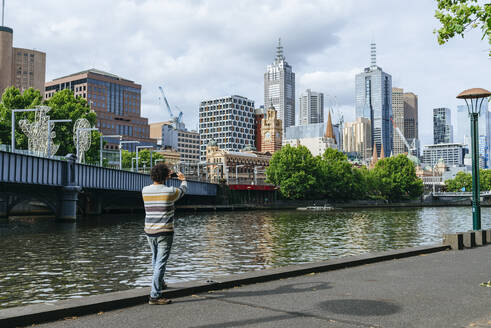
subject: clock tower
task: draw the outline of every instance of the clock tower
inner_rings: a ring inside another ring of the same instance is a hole
[[[282,120],[277,118],[277,112],[271,103],[269,108],[267,109],[265,117],[261,121],[261,152],[268,152],[272,154],[277,151],[281,149],[282,143],[283,131],[282,124]]]

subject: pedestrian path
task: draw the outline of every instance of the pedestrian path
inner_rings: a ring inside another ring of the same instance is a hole
[[[175,299],[173,304],[160,306],[140,305],[113,311],[67,319],[36,326],[38,327],[192,327],[196,328],[221,327],[416,327],[491,327],[491,288],[479,286],[483,282],[491,280],[491,245],[462,251],[447,251],[320,273],[194,295]]]

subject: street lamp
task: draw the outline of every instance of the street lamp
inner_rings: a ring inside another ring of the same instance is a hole
[[[122,144],[138,144],[141,142],[137,141],[120,141],[119,144],[119,169],[122,170]],[[132,169],[133,171],[133,168]]]
[[[35,109],[12,109],[11,112],[11,151],[14,152],[15,152],[15,113],[22,112],[32,112],[39,111],[39,109],[37,108]]]
[[[102,135],[101,133],[100,138],[100,165],[102,168],[103,164],[103,139],[106,138],[119,138],[120,143],[122,139],[122,136],[120,135]]]
[[[76,149],[77,157],[79,157],[79,137],[80,131],[98,131],[98,128],[78,128],[76,134],[76,138],[77,142],[76,145]],[[81,158],[77,158],[77,159],[79,163],[81,162]]]
[[[236,165],[235,167],[235,171],[236,175],[235,176],[236,184],[238,184],[238,169],[239,167],[243,167],[246,165]]]
[[[48,154],[48,158],[51,158],[51,123],[59,123],[72,122],[72,120],[70,119],[60,119],[58,120],[49,120],[48,123],[48,131],[47,140],[48,144],[47,148]]]
[[[456,97],[459,99],[464,99],[466,103],[471,123],[471,138],[472,160],[472,187],[473,191],[472,200],[473,226],[473,230],[481,230],[480,194],[479,169],[479,163],[478,158],[479,154],[478,143],[478,120],[483,102],[487,97],[491,96],[491,92],[481,88],[472,88],[474,89],[469,89],[462,92]]]
[[[139,167],[139,162],[138,164],[139,154],[139,149],[150,148],[153,148],[153,146],[137,146],[136,149],[136,170],[138,173]],[[150,151],[150,163],[152,160],[152,149]]]

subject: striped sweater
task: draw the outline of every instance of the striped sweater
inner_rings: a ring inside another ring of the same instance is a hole
[[[165,234],[173,233],[174,229],[174,203],[184,195],[187,190],[187,181],[182,181],[181,186],[177,188],[175,187],[169,187],[163,184],[154,184],[144,187],[142,191],[146,215],[145,218],[145,233],[149,236],[157,236]]]

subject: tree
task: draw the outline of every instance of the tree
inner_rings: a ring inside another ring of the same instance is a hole
[[[320,177],[319,170],[319,158],[313,157],[309,150],[304,146],[293,147],[287,144],[278,151],[274,153],[270,161],[269,167],[266,169],[267,181],[274,184],[280,188],[280,192],[286,197],[292,199],[315,198],[318,193],[318,181]]]
[[[42,97],[39,91],[32,88],[30,88],[21,94],[18,88],[10,87],[4,91],[0,104],[0,143],[10,145],[11,141],[11,117],[12,109],[22,109],[33,108],[36,106],[41,105],[42,101]],[[27,138],[18,126],[18,122],[23,119],[34,120],[35,114],[34,112],[22,112],[16,114],[15,119],[16,124],[15,133],[16,147],[21,149],[22,148],[27,149]]]
[[[442,27],[434,32],[438,34],[438,43],[443,44],[457,35],[464,37],[464,33],[469,29],[480,28],[482,31],[482,39],[487,38],[490,45],[491,45],[491,4],[487,3],[487,4],[480,5],[477,0],[437,0],[438,8],[435,13],[435,17],[441,22]],[[488,55],[491,56],[491,47]]]
[[[139,169],[143,169],[144,165],[147,167],[150,167],[150,151],[147,149],[143,149],[138,152],[139,162],[138,160]],[[128,169],[132,167],[132,158],[136,158],[136,152],[131,152],[126,150],[122,150],[122,169]],[[159,163],[165,163],[165,158],[160,154],[153,151],[152,156],[153,166],[156,160],[163,160]],[[136,170],[136,162],[137,161],[133,160],[133,166]]]
[[[379,195],[388,200],[393,201],[398,201],[406,199],[411,199],[419,197],[423,192],[423,182],[416,175],[414,163],[409,160],[406,155],[401,154],[395,157],[385,158],[378,161],[375,167],[372,171],[373,176],[373,180],[372,180]]]
[[[71,90],[66,89],[55,93],[53,97],[43,103],[52,108],[48,113],[51,120],[58,119],[72,119],[71,123],[60,123],[54,124],[54,130],[56,134],[54,141],[55,144],[59,144],[59,148],[57,154],[63,156],[69,153],[76,154],[76,148],[73,136],[73,127],[77,119],[84,118],[90,122],[91,126],[95,126],[97,120],[95,112],[91,110],[84,98],[76,98]],[[10,87],[4,92],[0,105],[0,142],[4,144],[10,144],[11,140],[11,109],[24,109],[33,108],[42,104],[42,97],[39,91],[32,88],[30,88],[22,93],[16,87]],[[18,122],[22,119],[34,120],[35,116],[35,112],[16,113],[16,127],[15,132],[16,148],[21,149],[28,149],[27,138],[18,126]],[[99,163],[100,133],[96,131],[92,131],[91,136],[92,137],[90,150],[86,153],[86,163]]]
[[[71,123],[59,123],[55,125],[54,129],[56,136],[54,140],[55,144],[59,144],[60,146],[57,153],[63,155],[70,153],[76,154],[76,146],[74,140],[73,128],[77,119],[82,118],[87,119],[93,128],[96,124],[97,118],[95,112],[90,109],[86,100],[80,97],[75,97],[73,91],[66,89],[55,93],[45,104],[51,108],[49,113],[50,119],[71,119]],[[98,163],[100,155],[100,133],[97,131],[91,131],[91,147],[86,153],[86,163]]]
[[[342,200],[363,198],[366,194],[364,186],[365,184],[363,174],[349,163],[346,156],[341,152],[335,149],[327,148],[320,161],[321,174],[320,182],[320,191],[326,198],[338,200]]]
[[[472,191],[472,177],[471,173],[461,171],[456,174],[455,178],[446,180],[445,182],[446,190],[452,192],[456,192],[464,191],[468,192]],[[480,191],[487,191],[491,190],[491,170],[480,170]]]

